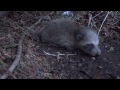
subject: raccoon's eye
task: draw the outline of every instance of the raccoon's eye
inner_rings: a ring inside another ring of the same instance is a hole
[[[92,44],[88,44],[84,47],[89,50],[90,50],[94,48],[94,45]]]
[[[77,39],[78,41],[83,40],[84,37],[81,35],[77,35]]]

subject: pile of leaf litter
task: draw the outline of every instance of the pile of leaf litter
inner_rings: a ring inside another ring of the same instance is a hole
[[[92,57],[82,54],[77,55],[73,53],[70,53],[63,49],[59,47],[55,46],[47,45],[42,43],[37,40],[33,39],[33,37],[29,36],[26,31],[29,29],[33,29],[35,32],[40,31],[43,26],[55,18],[63,12],[57,11],[12,11],[6,16],[2,18],[0,18],[0,78],[19,79],[90,79],[88,78],[97,79],[112,78],[116,78],[114,79],[120,78],[120,46],[119,48],[120,42],[120,26],[119,28],[120,21],[119,23],[120,17],[120,12],[116,11],[73,11],[73,19],[82,25],[84,25],[92,27],[96,29],[99,34],[100,38],[100,45],[102,50],[102,54],[99,58]]]

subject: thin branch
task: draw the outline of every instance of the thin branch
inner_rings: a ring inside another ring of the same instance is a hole
[[[110,13],[110,11],[108,11],[101,25],[99,29],[98,34],[98,36],[104,23]]]
[[[47,55],[53,56],[57,57],[57,55],[53,54],[51,54],[43,50],[44,54]]]
[[[97,14],[94,16],[92,17],[94,18],[101,14],[103,11],[101,11],[101,12]]]
[[[40,23],[43,18],[40,18],[39,20],[29,27],[30,28],[32,28],[36,25]]]
[[[92,22],[94,22],[90,24],[92,24],[91,27],[93,26],[97,29],[98,29],[96,25],[96,23],[92,17]]]
[[[93,25],[97,30],[97,27],[95,23],[96,23],[93,18],[91,13],[90,15],[89,13],[89,19],[88,26],[89,28],[91,24],[91,28]],[[92,22],[93,22],[93,23],[92,24]]]
[[[61,59],[60,58],[60,56],[67,56],[68,59],[68,56],[77,55],[75,54],[63,54],[59,52],[55,52],[58,54],[57,55],[55,54],[51,54],[43,50],[43,51],[45,54],[46,55],[57,57],[57,60]]]

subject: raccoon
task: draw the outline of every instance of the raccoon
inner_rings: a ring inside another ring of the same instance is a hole
[[[59,18],[60,19],[56,19],[48,23],[43,29],[41,33],[42,42],[47,43],[52,43],[57,45],[61,47],[63,47],[71,51],[73,51],[77,49],[77,50],[81,50],[88,54],[92,56],[99,56],[101,53],[101,51],[99,47],[99,40],[98,35],[93,29],[86,26],[81,26],[76,22],[71,19]]]

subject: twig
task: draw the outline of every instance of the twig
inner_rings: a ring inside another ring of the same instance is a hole
[[[36,25],[40,23],[43,18],[40,18],[39,20],[29,27],[30,28],[32,28]]]
[[[15,68],[18,64],[20,60],[22,52],[22,43],[25,36],[25,32],[24,31],[23,35],[22,35],[20,40],[19,41],[18,51],[15,59],[13,63],[8,70],[8,72],[12,73]],[[8,77],[8,73],[7,72],[3,74],[0,78],[1,79],[6,79]]]
[[[101,14],[103,11],[101,11],[101,12],[97,14],[94,16],[92,17],[94,18]]]
[[[92,18],[92,16],[93,15],[89,14],[89,18],[88,27],[90,26]]]
[[[0,64],[2,64],[5,69],[5,66],[7,66],[6,62],[5,64],[4,62],[0,57]]]
[[[58,53],[58,59],[60,55],[61,56],[66,56],[68,59],[68,56],[76,55],[78,54],[62,54],[59,52],[55,52]]]
[[[16,69],[21,73],[18,74],[23,74],[27,76],[29,76],[29,75],[26,71],[22,70],[19,68]]]
[[[3,48],[13,48],[19,45],[17,44],[13,43],[15,44],[6,45],[0,46]]]
[[[96,25],[96,23],[92,17],[92,22],[94,23],[90,26],[92,27],[93,26],[97,29],[98,29]]]
[[[84,70],[80,70],[80,72],[86,75],[91,79],[93,78],[88,72]]]
[[[97,27],[94,20],[91,13],[90,15],[89,13],[89,19],[88,26],[89,28],[91,24],[91,28],[93,26],[95,26],[96,30],[97,28]],[[93,22],[93,23],[92,24],[92,22]]]
[[[100,27],[98,31],[98,36],[104,23],[110,13],[110,11],[108,11]]]

